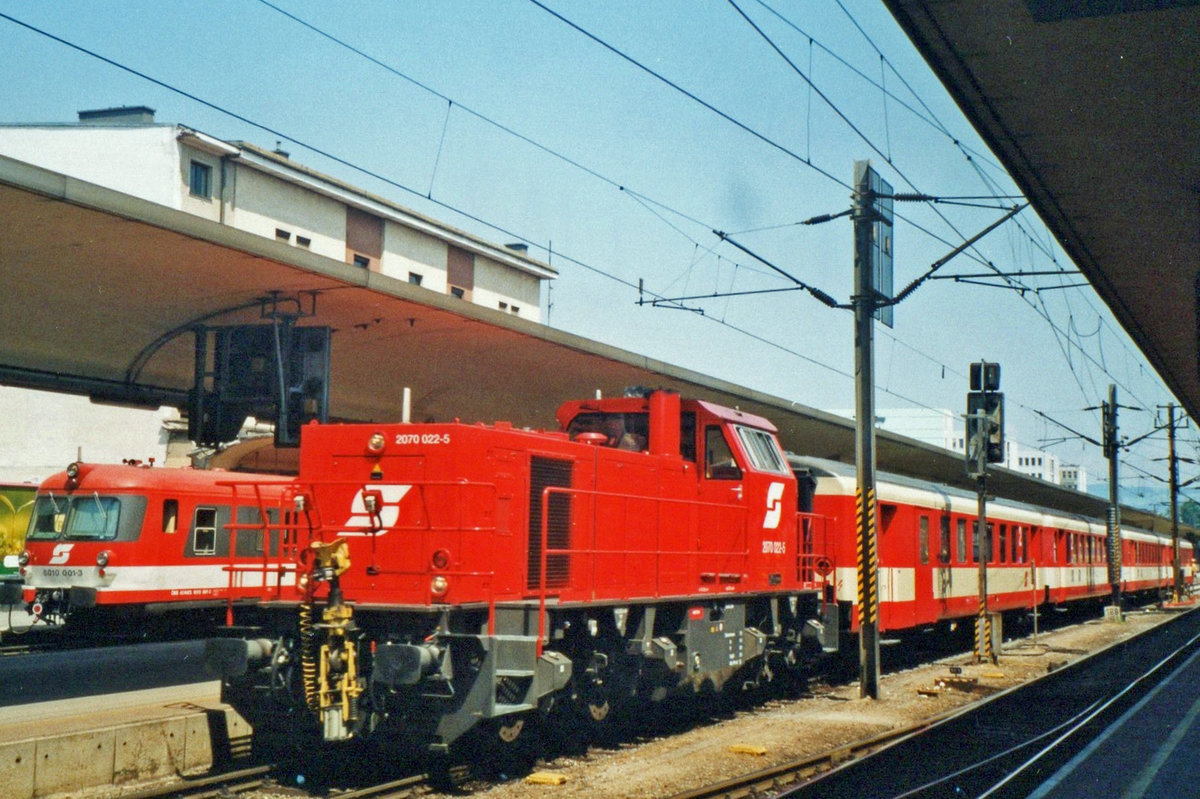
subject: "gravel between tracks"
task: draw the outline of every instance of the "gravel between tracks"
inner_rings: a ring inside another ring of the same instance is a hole
[[[1030,638],[1005,643],[997,665],[975,663],[972,654],[950,656],[926,665],[881,676],[879,700],[860,699],[858,683],[821,689],[816,695],[794,700],[776,700],[685,732],[624,745],[617,749],[591,748],[584,757],[564,757],[538,766],[536,772],[563,775],[567,781],[559,786],[513,781],[472,792],[473,799],[573,799],[605,797],[632,799],[662,797],[808,755],[814,755],[898,727],[908,725],[1033,678],[1115,642],[1128,638],[1172,617],[1164,612],[1139,611],[1127,613],[1123,622],[1094,620],[1039,635],[1036,643]],[[978,680],[973,691],[947,687],[929,693],[950,674],[950,666],[962,667],[961,678]],[[738,746],[765,748],[766,755],[736,754],[732,748]]]

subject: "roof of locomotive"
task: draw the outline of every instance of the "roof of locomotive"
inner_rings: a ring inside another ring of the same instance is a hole
[[[628,413],[649,412],[650,402],[648,397],[634,396],[630,397],[579,400],[568,401],[561,404],[556,414],[559,423],[565,430],[571,419],[581,413]],[[702,410],[705,414],[719,419],[765,430],[774,433],[778,432],[777,427],[769,420],[763,417],[703,400],[693,399],[680,399],[681,411],[693,411]]]
[[[148,490],[181,492],[211,490],[224,483],[247,484],[251,483],[282,484],[291,482],[292,478],[280,475],[181,468],[123,464],[98,464],[81,462],[75,486],[70,491],[129,491]],[[49,476],[38,486],[39,491],[67,491],[68,473],[64,470]]]
[[[936,508],[973,514],[977,508],[977,494],[966,490],[893,473],[879,472],[877,476],[876,494],[879,499],[899,501],[920,499]],[[989,507],[1003,507],[1007,513],[1019,515],[1016,520],[1083,532],[1102,533],[1106,531],[1104,520],[1096,519],[1005,498],[989,499]],[[852,494],[856,491],[857,476],[855,466],[823,458],[788,453],[787,457],[792,469],[808,469],[815,477],[835,480],[845,493]],[[1133,527],[1122,525],[1122,534],[1131,539],[1159,542],[1170,536]]]

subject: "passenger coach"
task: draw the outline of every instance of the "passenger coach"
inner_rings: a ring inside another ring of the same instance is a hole
[[[979,605],[979,547],[976,539],[977,497],[974,492],[880,472],[876,482],[879,571],[880,630],[900,630],[931,625],[977,615]],[[987,566],[988,608],[995,612],[1020,610],[1042,605],[1061,605],[1080,600],[1105,600],[1112,596],[1107,574],[1106,530],[1100,521],[1003,499],[987,502],[987,533],[984,551],[989,554]],[[856,517],[856,476],[854,467],[828,460],[790,455],[789,461],[800,479],[814,481],[813,513],[829,519],[832,528],[851,532],[836,537],[837,597],[856,630],[856,555],[853,522]],[[1159,594],[1173,584],[1171,539],[1125,526],[1121,532],[1121,589],[1130,594]],[[1181,560],[1187,574],[1192,573],[1193,555],[1191,543],[1182,541]]]

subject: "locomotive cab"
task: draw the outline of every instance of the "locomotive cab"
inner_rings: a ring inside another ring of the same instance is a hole
[[[277,554],[281,544],[278,502],[286,478],[268,475],[238,475],[216,471],[156,468],[137,464],[100,464],[76,462],[42,482],[34,501],[20,564],[25,604],[35,621],[79,627],[90,621],[98,634],[116,617],[134,623],[150,614],[168,628],[188,629],[181,611],[214,619],[224,610],[229,624],[232,604],[252,605],[279,593],[271,587],[293,579],[295,574],[267,573],[266,557]]]

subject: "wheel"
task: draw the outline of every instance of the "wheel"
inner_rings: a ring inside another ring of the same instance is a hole
[[[473,772],[483,779],[492,780],[505,780],[525,775],[533,768],[539,755],[536,715],[528,712],[486,720],[479,726],[466,758]]]

